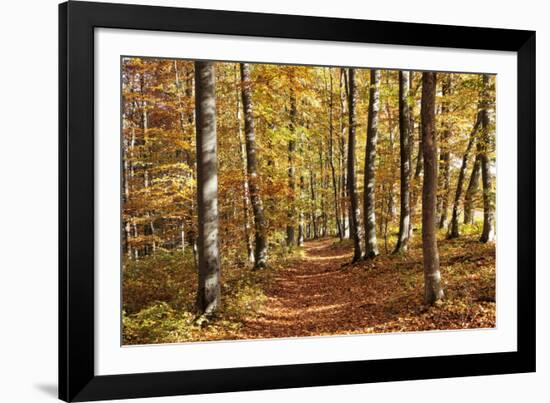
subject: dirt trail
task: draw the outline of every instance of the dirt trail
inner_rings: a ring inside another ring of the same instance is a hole
[[[267,289],[268,301],[261,309],[259,316],[248,321],[243,330],[245,337],[283,337],[343,333],[347,330],[355,330],[363,324],[348,320],[361,303],[365,303],[364,291],[350,286],[357,282],[349,277],[357,275],[341,266],[351,260],[351,251],[336,244],[334,239],[323,240],[307,242],[304,247],[304,257],[294,262],[290,267],[278,271]]]
[[[489,271],[485,281],[468,282],[468,290],[462,277],[449,278],[444,267],[448,298],[443,307],[426,308],[422,302],[422,269],[420,251],[410,252],[408,257],[392,256],[381,256],[372,261],[366,261],[354,266],[342,266],[351,260],[352,246],[348,243],[340,243],[333,239],[325,239],[305,243],[303,258],[294,260],[288,267],[277,270],[265,289],[268,300],[260,309],[258,315],[247,320],[239,332],[238,338],[264,338],[363,333],[487,327],[494,327],[494,304],[481,302],[488,291],[489,299],[494,298],[494,271]],[[479,262],[472,262],[462,269],[464,276],[479,275]],[[481,248],[479,256],[488,258],[487,263],[494,265],[494,250],[485,246],[475,246]],[[447,259],[452,252],[448,242],[442,249],[442,260]],[[452,301],[458,297],[462,302],[458,305]]]

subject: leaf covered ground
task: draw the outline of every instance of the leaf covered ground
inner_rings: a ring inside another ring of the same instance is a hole
[[[442,279],[445,293],[445,300],[432,307],[423,305],[423,272],[420,240],[415,238],[409,252],[403,255],[385,255],[353,265],[346,265],[351,259],[352,244],[329,239],[308,242],[289,258],[279,257],[268,270],[253,272],[241,266],[226,271],[223,291],[225,307],[217,318],[208,319],[195,317],[192,312],[193,283],[187,284],[188,296],[181,295],[175,300],[188,299],[187,304],[176,304],[172,301],[161,301],[133,314],[124,313],[124,334],[126,344],[161,343],[207,340],[264,338],[349,334],[480,328],[495,327],[495,244],[481,244],[471,235],[455,240],[439,240]]]

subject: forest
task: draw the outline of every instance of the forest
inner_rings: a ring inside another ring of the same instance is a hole
[[[223,62],[135,57],[121,58],[122,101],[121,132],[122,263],[122,337],[125,345],[221,340],[482,328],[496,326],[495,278],[496,128],[496,76],[483,74]]]

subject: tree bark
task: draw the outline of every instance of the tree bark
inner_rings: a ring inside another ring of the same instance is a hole
[[[448,96],[452,94],[452,78],[451,74],[447,74],[446,78],[442,85],[442,94],[443,98],[442,107],[442,114],[445,120],[444,129],[441,136],[440,153],[440,166],[439,185],[441,190],[439,194],[438,202],[439,222],[439,228],[446,228],[448,219],[449,192],[450,190],[450,154],[448,142],[452,135],[450,119],[448,115],[450,111]]]
[[[302,247],[304,245],[305,235],[305,223],[304,212],[302,207],[301,206],[299,211],[298,234],[298,246]],[[302,171],[300,178],[300,198],[302,198],[305,190],[305,179]]]
[[[213,62],[195,62],[196,104],[197,166],[198,228],[199,232],[198,243],[199,277],[197,300],[197,308],[200,313],[210,315],[215,313],[220,307],[221,292],[220,281],[220,264],[218,230],[218,205],[217,192],[218,188],[217,173],[216,103],[215,94],[215,68]]]
[[[328,101],[329,105],[329,140],[328,151],[329,155],[328,157],[331,170],[333,192],[334,194],[334,201],[335,219],[338,235],[340,240],[343,240],[344,234],[340,217],[340,208],[338,186],[336,176],[336,170],[334,162],[334,138],[333,133],[334,129],[333,122],[333,109],[334,105],[333,88],[333,83],[332,70],[329,68],[329,97]]]
[[[375,168],[376,152],[378,133],[378,116],[380,105],[379,95],[380,77],[380,71],[371,69],[370,72],[369,95],[367,130],[367,136],[365,154],[364,193],[365,235],[365,257],[372,258],[379,254],[376,231],[375,202]]]
[[[316,218],[315,214],[316,206],[316,200],[315,185],[316,187],[315,174],[313,169],[311,166],[310,171],[310,182],[311,202],[311,206],[310,217],[313,228],[313,238],[316,239],[318,238],[318,227]]]
[[[267,247],[266,224],[264,216],[262,200],[260,194],[259,180],[257,170],[257,161],[253,111],[249,65],[245,63],[240,63],[242,91],[242,97],[245,119],[246,152],[248,184],[254,218],[255,234],[254,269],[260,269],[267,266]]]
[[[469,158],[470,153],[476,138],[476,134],[479,128],[481,120],[481,114],[478,112],[472,132],[470,133],[468,145],[463,155],[462,164],[459,173],[453,206],[451,221],[447,238],[452,239],[460,236],[459,223],[459,211],[465,173]]]
[[[290,94],[290,124],[289,126],[292,138],[288,141],[288,184],[290,191],[288,210],[287,215],[288,221],[286,233],[287,232],[286,242],[288,247],[292,248],[295,244],[295,204],[295,192],[296,188],[295,179],[295,164],[294,160],[296,148],[296,142],[294,137],[295,133],[296,107],[296,99],[291,83]]]
[[[357,88],[355,78],[355,70],[350,68],[349,71],[349,122],[348,155],[348,179],[348,192],[350,199],[350,215],[352,223],[351,234],[354,244],[354,253],[352,262],[356,262],[363,259],[363,250],[361,241],[360,211],[356,183],[355,160],[356,134],[356,129],[357,123],[356,112]]]
[[[246,139],[243,139],[242,127],[241,120],[242,122],[241,104],[240,100],[241,98],[239,81],[238,76],[237,67],[235,64],[235,81],[237,90],[236,97],[237,108],[236,109],[237,131],[239,146],[242,169],[243,181],[242,180],[243,195],[242,199],[243,205],[242,207],[243,211],[243,224],[244,238],[247,251],[247,258],[249,262],[254,262],[254,249],[251,236],[250,235],[250,227],[249,216],[250,202],[246,156]]]
[[[340,188],[341,192],[341,210],[342,218],[341,220],[344,238],[350,237],[350,225],[351,219],[348,213],[350,209],[348,206],[347,196],[347,190],[348,186],[347,181],[347,171],[346,167],[347,163],[346,158],[347,153],[346,144],[347,133],[346,135],[347,126],[345,121],[347,101],[348,97],[347,92],[347,88],[346,69],[340,68],[339,87],[340,113],[340,155],[341,179],[340,177],[341,184]]]
[[[435,105],[436,73],[424,72],[422,78],[422,100],[421,107],[424,172],[422,196],[422,226],[423,258],[425,286],[424,300],[426,304],[432,304],[444,297],[441,281],[437,240],[436,211],[437,193],[437,140],[435,126]]]
[[[410,152],[410,120],[409,99],[410,77],[410,72],[406,71],[399,71],[399,120],[400,142],[400,221],[398,238],[394,253],[407,252],[410,232],[410,190],[411,170],[410,161],[411,163]]]
[[[474,199],[477,193],[479,186],[479,182],[481,163],[479,156],[479,154],[477,154],[475,159],[470,178],[468,187],[465,195],[464,206],[464,224],[474,224]]]
[[[411,213],[409,237],[409,243],[413,236],[414,221],[416,217],[418,208],[418,200],[421,190],[419,185],[423,167],[422,146],[422,127],[420,123],[416,126],[418,127],[417,155],[413,177],[411,181],[411,190],[410,205]],[[415,73],[411,71],[410,76],[410,93],[414,98],[418,90],[421,86],[422,79],[420,77],[413,91],[413,85]],[[411,120],[411,133],[415,133],[415,128],[414,109],[416,106],[416,100],[413,100],[410,110]],[[411,171],[413,165],[411,160]],[[411,152],[411,159],[412,157],[412,150]]]
[[[481,109],[481,135],[477,144],[477,148],[481,163],[481,171],[483,191],[483,200],[484,214],[483,229],[480,241],[484,243],[489,242],[494,240],[495,232],[494,223],[495,217],[495,210],[492,185],[492,175],[490,171],[490,159],[489,155],[492,141],[491,138],[489,116],[488,108],[489,104],[488,94],[489,88],[489,75],[484,74],[482,78]]]

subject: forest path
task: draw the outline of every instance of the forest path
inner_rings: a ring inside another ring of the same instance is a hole
[[[287,266],[276,268],[264,287],[267,298],[255,315],[246,320],[236,338],[264,338],[409,331],[495,327],[495,254],[494,245],[478,243],[475,237],[457,240],[442,240],[439,245],[446,296],[442,304],[435,307],[428,307],[423,304],[423,271],[420,239],[415,239],[407,255],[384,255],[352,265],[344,265],[352,260],[353,245],[348,241],[340,242],[335,238],[306,242],[303,256],[289,261]]]
[[[368,317],[364,313],[365,307],[370,306],[369,295],[375,296],[366,284],[358,280],[356,272],[343,265],[352,259],[352,245],[338,243],[337,239],[330,238],[306,242],[304,246],[304,256],[295,260],[287,267],[278,270],[266,288],[267,302],[260,308],[257,316],[248,320],[240,333],[244,338],[262,338],[304,336],[356,332],[368,325]]]

